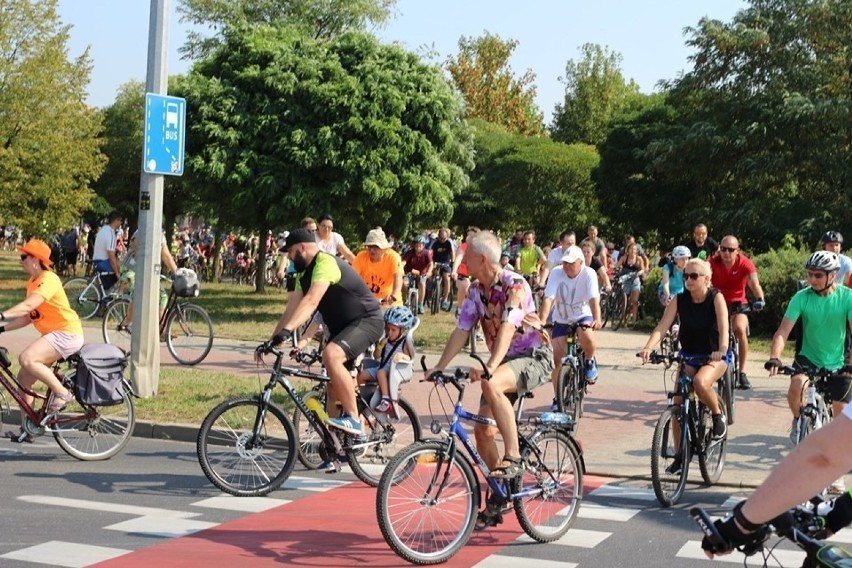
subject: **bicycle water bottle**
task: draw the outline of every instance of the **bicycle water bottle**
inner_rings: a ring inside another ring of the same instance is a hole
[[[317,416],[321,423],[325,424],[329,420],[329,416],[318,400],[315,398],[311,398],[307,400],[306,405],[309,410],[314,412]]]

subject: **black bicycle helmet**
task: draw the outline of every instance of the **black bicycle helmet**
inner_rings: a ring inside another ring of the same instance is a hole
[[[843,237],[841,233],[837,231],[829,230],[823,235],[821,240],[823,244],[831,243],[835,243],[843,244]]]

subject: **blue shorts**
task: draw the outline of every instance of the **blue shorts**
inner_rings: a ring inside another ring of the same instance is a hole
[[[554,339],[561,337],[572,335],[577,327],[581,325],[590,325],[594,322],[594,318],[591,316],[584,316],[575,322],[570,324],[566,323],[554,323],[551,332],[551,338]]]
[[[624,293],[629,295],[634,292],[641,292],[641,283],[640,278],[636,277],[629,281],[626,277],[622,277],[622,284]]]
[[[689,366],[697,369],[710,362],[710,354],[692,354],[681,351],[680,355],[686,359],[685,364]],[[725,363],[730,366],[733,362],[733,352],[729,349],[722,360]]]

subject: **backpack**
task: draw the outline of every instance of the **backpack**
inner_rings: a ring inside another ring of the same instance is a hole
[[[123,350],[114,345],[106,344],[90,344],[84,345],[79,354],[79,360],[76,372],[76,397],[81,403],[94,406],[108,406],[123,403],[125,389],[124,384],[124,371],[127,365],[127,357]]]

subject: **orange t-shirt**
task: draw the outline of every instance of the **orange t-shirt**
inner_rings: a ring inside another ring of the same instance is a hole
[[[43,335],[56,331],[62,331],[73,334],[83,335],[82,324],[76,312],[71,308],[60,279],[55,273],[46,270],[39,277],[30,279],[27,284],[27,297],[33,294],[41,295],[45,300],[41,305],[29,314],[34,327]]]
[[[392,249],[386,249],[383,259],[378,262],[372,262],[369,255],[369,251],[361,251],[352,262],[352,267],[361,277],[370,289],[376,299],[383,300],[392,294],[395,274],[403,272],[403,265],[400,255]],[[401,304],[403,299],[397,298],[396,304]]]

